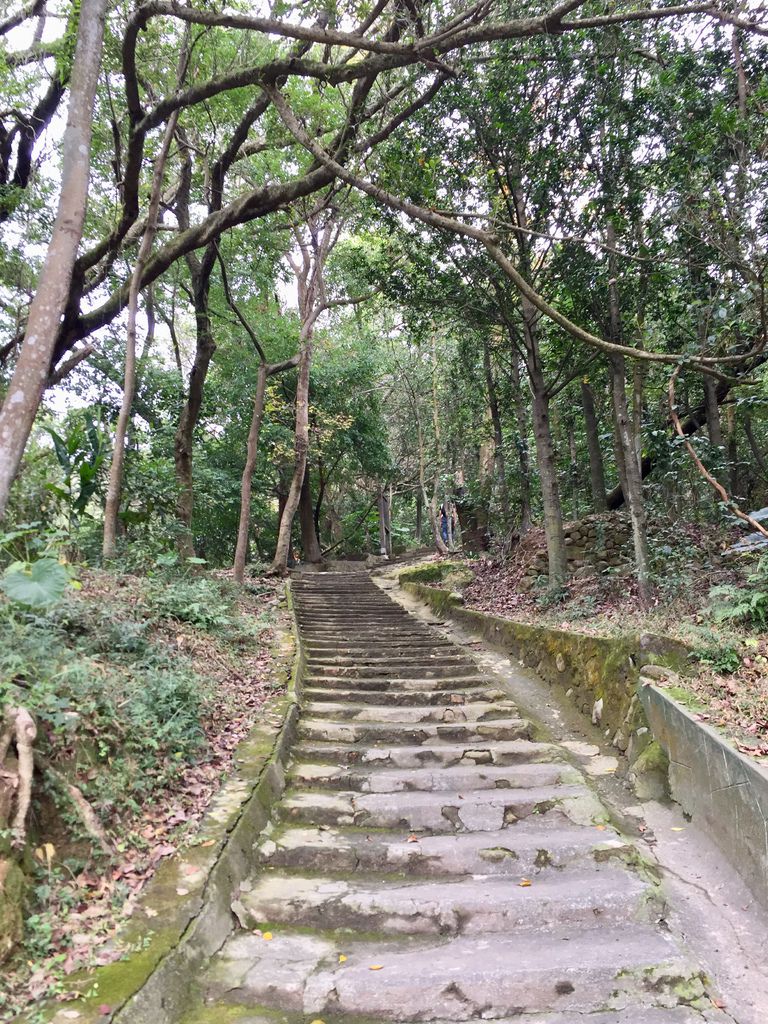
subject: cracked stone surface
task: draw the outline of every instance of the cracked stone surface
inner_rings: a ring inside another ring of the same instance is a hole
[[[306,574],[293,582],[297,620],[306,658],[304,705],[286,792],[253,852],[253,876],[232,897],[239,925],[200,980],[201,1001],[189,1021],[283,1022],[287,1024],[429,1021],[438,1024],[491,1020],[504,1024],[724,1024],[735,1019],[719,1008],[704,971],[665,924],[665,901],[638,849],[614,828],[581,763],[579,747],[537,742],[530,723],[471,655],[396,604],[362,572]],[[594,774],[610,774],[616,767],[608,757],[591,768]]]

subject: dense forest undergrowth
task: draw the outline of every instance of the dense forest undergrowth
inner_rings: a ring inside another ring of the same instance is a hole
[[[111,961],[125,952],[106,945],[134,908],[136,900],[160,863],[193,839],[204,812],[230,770],[237,745],[255,725],[262,703],[285,686],[285,666],[276,658],[274,626],[287,616],[281,591],[272,580],[250,579],[246,589],[235,589],[226,574],[183,573],[165,567],[143,576],[86,569],[77,572],[81,589],[71,590],[53,607],[32,612],[7,601],[0,606],[0,704],[33,708],[36,728],[32,801],[26,824],[28,851],[24,865],[29,877],[23,941],[4,967],[0,1019],[11,1020],[23,1007],[67,990],[67,978],[76,970]],[[3,905],[3,942],[11,942],[17,933],[16,904]]]
[[[3,1012],[65,979],[74,961],[94,955],[152,866],[191,828],[269,692],[280,579],[293,567],[350,558],[367,565],[416,548],[473,560],[467,603],[581,631],[639,628],[671,633],[692,645],[701,713],[764,747],[767,729],[768,473],[768,13],[761,3],[569,0],[560,3],[434,0],[191,5],[103,0],[0,0],[0,900],[26,870],[26,947],[3,967],[10,982]],[[752,550],[725,555],[751,533]]]

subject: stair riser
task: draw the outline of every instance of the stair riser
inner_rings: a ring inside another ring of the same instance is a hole
[[[503,744],[469,743],[456,746],[431,744],[404,746],[391,746],[381,749],[350,746],[330,743],[304,741],[295,748],[296,760],[307,760],[313,763],[325,763],[354,765],[384,768],[416,768],[463,765],[469,768],[478,765],[514,765],[532,761],[551,760],[557,757],[556,750],[546,745],[535,744],[526,737],[518,741],[510,741]]]
[[[475,767],[459,768],[441,768],[436,770],[416,769],[401,771],[390,769],[385,771],[357,772],[353,769],[337,770],[334,766],[318,764],[314,766],[299,766],[289,774],[289,783],[294,787],[353,791],[363,793],[385,794],[415,792],[460,792],[467,794],[478,790],[511,789],[569,784],[578,781],[578,773],[568,765],[546,764],[523,765],[495,768],[490,772]]]
[[[358,723],[347,724],[306,719],[300,722],[299,735],[302,740],[374,745],[378,743],[421,744],[437,741],[448,743],[465,743],[470,746],[494,740],[512,740],[529,738],[530,724],[523,720],[504,721],[472,724],[452,724],[438,725],[426,723],[415,726],[365,725]]]

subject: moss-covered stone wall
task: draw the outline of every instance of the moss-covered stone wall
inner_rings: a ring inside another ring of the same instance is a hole
[[[463,607],[462,596],[424,584],[424,568],[430,572],[428,578],[439,579],[440,562],[434,566],[408,570],[398,574],[401,588],[427,603],[438,616],[450,617],[483,638],[498,650],[517,659],[549,683],[560,688],[579,710],[593,719],[609,742],[627,757],[636,776],[638,792],[642,794],[645,784],[640,778],[652,772],[658,777],[652,785],[648,779],[648,795],[659,788],[659,774],[664,770],[649,753],[652,738],[638,694],[640,669],[649,664],[679,664],[682,653],[678,644],[650,634],[605,638],[513,621]]]

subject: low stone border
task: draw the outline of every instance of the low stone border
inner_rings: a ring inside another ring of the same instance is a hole
[[[735,867],[761,903],[768,906],[768,769],[735,749],[712,728],[699,721],[668,694],[651,684],[640,687],[640,698],[652,732],[669,758],[669,780],[672,795],[694,822],[708,833]]]
[[[211,957],[219,949],[232,929],[231,897],[252,870],[252,845],[269,820],[272,808],[282,794],[285,783],[285,769],[296,734],[304,656],[294,627],[284,664],[292,659],[291,677],[286,694],[265,704],[262,719],[235,751],[236,768],[212,802],[198,833],[187,847],[162,864],[142,895],[136,909],[115,941],[126,955],[113,963],[73,975],[68,981],[69,988],[82,993],[80,998],[20,1017],[18,1021],[37,1024],[43,1020],[56,1024],[106,1024],[172,1024],[179,1018],[192,994],[191,982]]]

